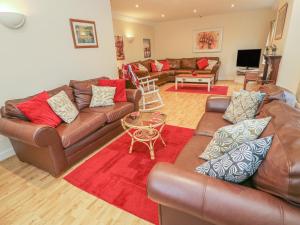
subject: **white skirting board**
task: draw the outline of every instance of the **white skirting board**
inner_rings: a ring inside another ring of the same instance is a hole
[[[0,150],[0,161],[2,161],[14,155],[15,155],[15,153],[13,149],[14,148],[6,148],[8,149]]]

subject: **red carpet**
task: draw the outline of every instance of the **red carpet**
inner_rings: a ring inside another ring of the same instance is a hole
[[[211,91],[209,92],[208,93],[207,86],[208,85],[194,84],[183,84],[183,86],[180,85],[182,84],[178,84],[178,90],[175,90],[175,85],[165,90],[168,91],[172,92],[191,93],[203,94],[216,95],[227,95],[228,90],[228,86],[215,86],[211,87]]]
[[[77,168],[63,178],[68,182],[89,193],[137,216],[153,223],[158,224],[158,213],[157,204],[148,199],[146,189],[147,176],[154,165],[158,162],[168,162],[173,163],[184,146],[192,136],[194,131],[191,129],[167,125],[163,131],[162,135],[167,145],[165,149],[159,139],[155,145],[155,160],[150,160],[149,152],[144,144],[139,143],[135,143],[134,148],[134,152],[131,154],[128,153],[131,138],[126,133],[115,141],[100,151]]]

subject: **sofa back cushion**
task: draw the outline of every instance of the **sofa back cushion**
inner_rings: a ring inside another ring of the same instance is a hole
[[[17,104],[25,102],[31,99],[36,96],[36,95],[21,99],[19,99],[9,100],[5,102],[5,115],[1,115],[5,117],[18,118],[24,120],[28,120],[28,119],[16,106]],[[65,91],[65,92],[73,103],[75,100],[73,93],[73,89],[67,85],[63,85],[63,86],[47,91],[47,92],[49,95],[51,97],[57,94],[61,91]]]
[[[179,59],[167,59],[170,65],[170,69],[172,70],[176,69],[174,70],[177,70],[181,68],[181,60]]]
[[[148,71],[152,71],[151,68],[151,63],[155,61],[153,60],[149,59],[147,60],[141,61],[141,64],[146,67]]]
[[[74,92],[75,100],[75,102],[79,110],[81,110],[87,107],[89,107],[91,101],[92,95],[92,85],[98,86],[97,85],[99,84],[99,80],[102,79],[109,79],[106,77],[100,77],[98,78],[81,81],[73,80],[71,80],[69,85],[73,88]]]
[[[181,59],[181,69],[189,69],[193,70],[197,69],[197,63],[196,58],[185,58]]]
[[[257,172],[253,177],[252,180],[255,187],[269,193],[273,194],[295,203],[300,204],[300,111],[287,105],[283,102],[279,101],[274,101],[263,106],[259,117],[271,116],[272,118],[268,126],[261,136],[265,137],[270,135],[274,135],[273,139],[273,143],[265,160],[261,165]]]

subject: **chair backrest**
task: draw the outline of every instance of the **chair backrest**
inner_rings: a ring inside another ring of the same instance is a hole
[[[140,85],[139,80],[137,76],[134,72],[131,65],[128,64],[127,67],[128,65],[128,74],[127,74],[129,79],[130,79],[134,86],[139,89],[140,87]]]

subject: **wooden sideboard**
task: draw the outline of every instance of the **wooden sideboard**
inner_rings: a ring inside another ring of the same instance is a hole
[[[272,81],[272,83],[276,84],[279,70],[279,68],[282,56],[276,55],[264,55],[265,63],[265,65],[263,75],[263,81]]]

